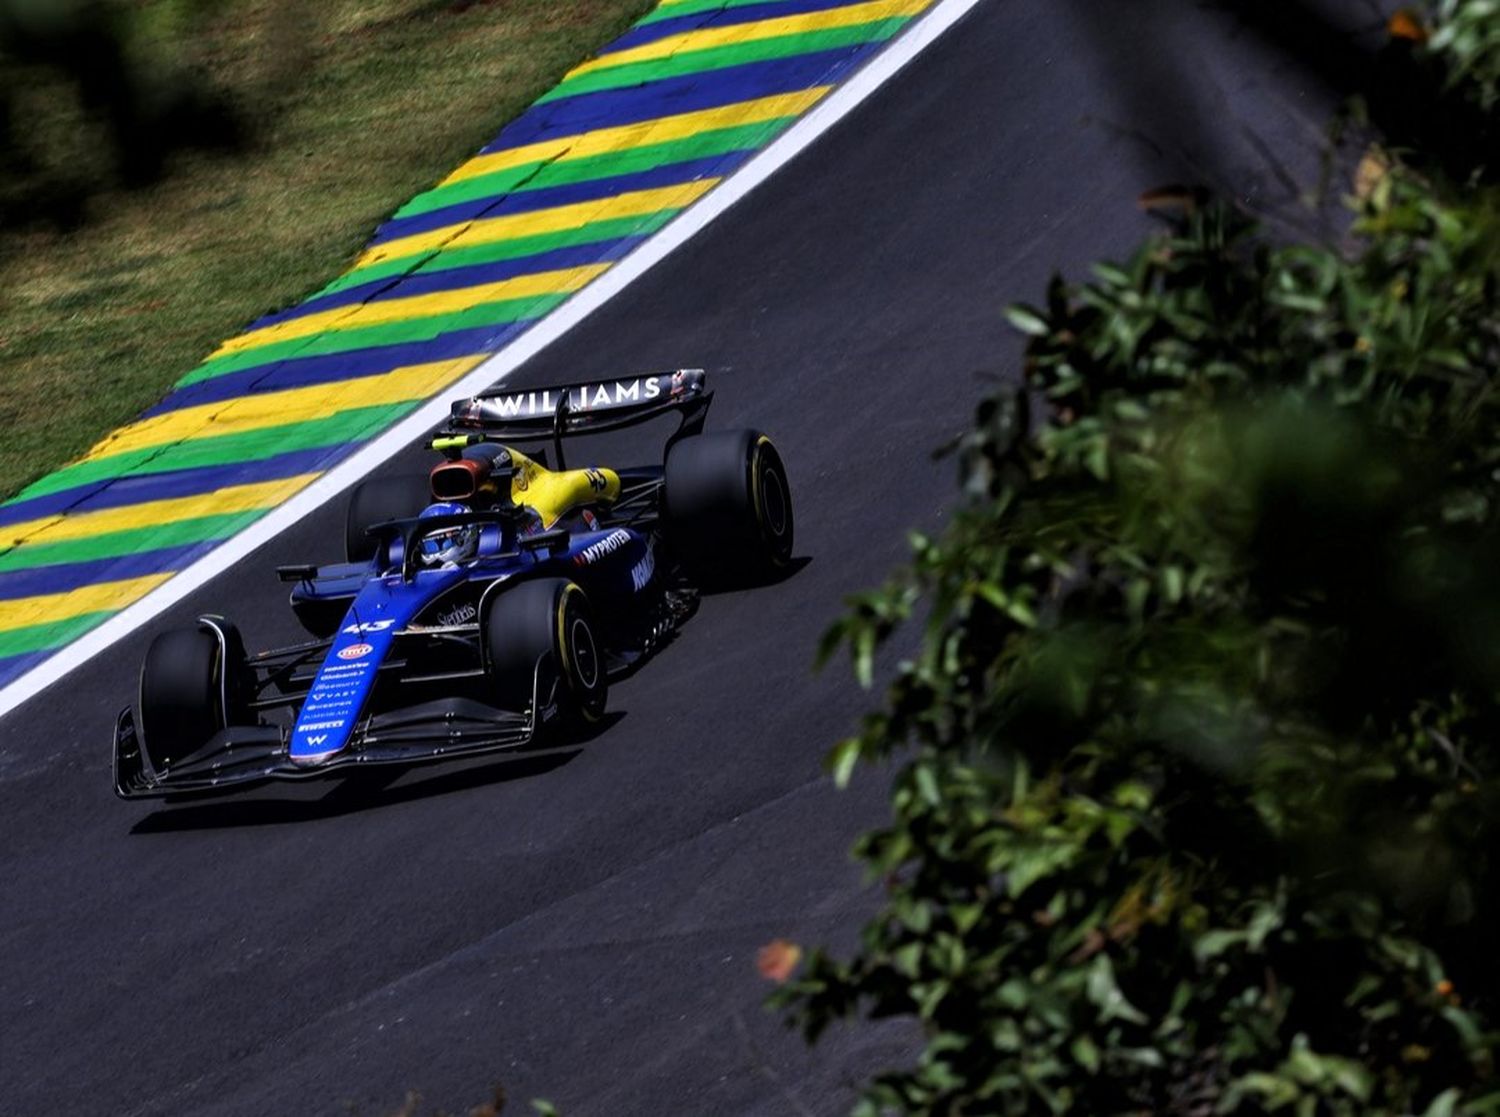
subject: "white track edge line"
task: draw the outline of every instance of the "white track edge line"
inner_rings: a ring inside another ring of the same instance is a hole
[[[447,418],[451,399],[474,394],[503,379],[583,321],[772,176],[929,47],[981,0],[941,0],[758,154],[638,248],[476,368],[292,497],[137,601],[0,689],[0,716],[5,715],[195,591],[335,497]]]

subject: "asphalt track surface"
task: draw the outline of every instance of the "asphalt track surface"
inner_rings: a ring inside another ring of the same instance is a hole
[[[382,791],[334,783],[278,787],[209,805],[124,804],[109,791],[108,744],[113,715],[133,697],[139,658],[153,632],[211,610],[235,616],[256,648],[297,638],[273,565],[338,557],[342,504],[313,517],[0,723],[0,1112],[7,1114],[388,1114],[414,1089],[431,1110],[465,1111],[501,1082],[516,1103],[546,1095],[574,1115],[836,1113],[848,1108],[858,1078],[911,1053],[913,1034],[899,1023],[837,1031],[810,1054],[765,1011],[753,953],[772,937],[847,945],[877,900],[845,853],[856,835],[882,818],[884,777],[868,773],[840,794],[821,776],[820,758],[868,702],[841,667],[810,674],[814,645],[846,593],[877,583],[904,554],[906,530],[938,528],[954,491],[951,467],[928,454],[964,427],[983,380],[1014,369],[1018,346],[999,316],[1007,300],[1038,297],[1049,274],[1126,251],[1147,228],[1133,202],[1142,189],[1172,180],[1215,180],[1252,204],[1286,216],[1295,188],[1285,172],[1312,174],[1329,91],[1221,12],[1184,4],[989,0],[813,148],[511,381],[518,386],[691,363],[714,371],[713,426],[758,425],[774,434],[795,482],[801,570],[778,586],[709,598],[673,644],[611,695],[617,723],[576,751],[410,773]],[[391,467],[421,467],[413,450]]]

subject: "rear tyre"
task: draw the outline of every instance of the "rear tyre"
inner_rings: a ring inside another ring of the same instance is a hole
[[[607,702],[607,679],[602,642],[586,596],[576,584],[566,579],[538,579],[499,592],[484,622],[487,672],[497,701],[505,708],[521,711],[531,703],[540,662],[540,695],[544,705],[555,686],[560,725],[570,729],[600,721]]]
[[[667,538],[694,578],[707,584],[742,584],[768,580],[790,563],[794,536],[792,498],[784,464],[769,437],[753,429],[693,435],[672,445],[666,460],[663,498]]]
[[[173,629],[156,635],[148,648],[141,671],[138,708],[138,727],[143,749],[152,767],[159,772],[194,757],[213,735],[229,725],[244,692],[242,662],[227,665],[218,635],[205,627]],[[237,633],[229,641],[238,646]]]
[[[345,549],[348,562],[369,562],[375,555],[379,540],[367,534],[369,527],[392,520],[416,517],[430,502],[430,485],[426,475],[410,474],[368,479],[360,484],[352,492],[346,512]]]

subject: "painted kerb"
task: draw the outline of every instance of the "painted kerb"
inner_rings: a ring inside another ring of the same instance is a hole
[[[162,404],[100,442],[84,459],[35,484],[0,509],[0,685],[2,713],[141,623],[351,483],[442,417],[447,395],[474,391],[519,365],[721,212],[907,62],[977,0],[946,0],[885,55],[875,52],[931,2],[667,0],[600,55],[581,66],[453,175],[397,212],[352,269],[298,307],[264,318],[187,375]]]

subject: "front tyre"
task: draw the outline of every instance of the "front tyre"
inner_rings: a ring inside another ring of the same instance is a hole
[[[693,576],[708,583],[740,584],[768,580],[786,568],[791,559],[794,535],[792,499],[786,469],[771,439],[756,430],[711,432],[685,438],[671,445],[666,462],[663,502],[667,538]]]
[[[214,735],[228,726],[238,713],[244,697],[244,667],[240,642],[234,627],[220,621],[228,638],[222,642],[219,633],[205,626],[168,630],[157,635],[149,645],[141,670],[138,707],[138,728],[143,750],[152,768],[159,772],[193,758]]]
[[[536,686],[544,708],[554,695],[560,724],[574,728],[600,721],[605,711],[608,686],[602,641],[589,604],[581,588],[568,579],[541,579],[522,583],[499,593],[489,610],[484,625],[487,670],[493,691],[502,707],[519,711],[529,706]]]

